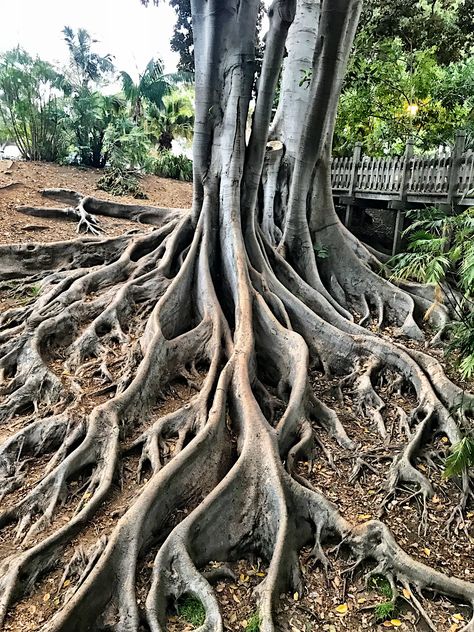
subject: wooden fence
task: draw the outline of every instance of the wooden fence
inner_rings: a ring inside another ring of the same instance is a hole
[[[397,212],[392,252],[398,252],[404,220],[404,212],[407,208],[423,205],[437,205],[452,208],[468,206],[474,206],[474,152],[466,149],[466,133],[462,131],[457,133],[453,150],[446,148],[440,151],[436,157],[418,156],[413,155],[413,140],[408,142],[403,156],[376,158],[362,155],[360,143],[356,145],[352,156],[334,158],[332,162],[332,184],[334,197],[346,207],[345,223],[350,227],[354,206],[370,207],[371,203],[380,202]]]

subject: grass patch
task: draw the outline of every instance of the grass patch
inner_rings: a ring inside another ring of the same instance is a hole
[[[184,619],[187,622],[195,626],[200,626],[204,624],[206,617],[205,608],[199,599],[191,595],[182,595],[177,602],[177,609],[178,615]]]
[[[260,630],[260,617],[258,613],[254,613],[248,620],[245,628],[245,632],[259,632]]]
[[[391,601],[378,604],[374,607],[374,612],[375,618],[377,622],[383,622],[391,619],[395,617],[396,611],[395,604]]]
[[[380,594],[388,599],[392,599],[393,595],[391,587],[389,581],[382,575],[376,575],[370,579],[370,583],[373,588]]]

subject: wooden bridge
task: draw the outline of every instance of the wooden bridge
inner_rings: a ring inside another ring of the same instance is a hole
[[[396,212],[395,227],[392,248],[393,255],[399,251],[406,209],[436,205],[455,210],[461,207],[474,206],[474,151],[465,149],[466,133],[458,131],[453,150],[443,149],[436,157],[418,156],[413,155],[413,141],[408,141],[404,155],[400,157],[375,158],[362,155],[361,144],[357,143],[352,156],[334,158],[332,164],[332,181],[333,193],[336,203],[345,206],[345,225],[351,227],[354,209],[378,207],[392,209]]]

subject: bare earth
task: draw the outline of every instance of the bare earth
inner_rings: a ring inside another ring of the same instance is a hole
[[[63,166],[49,163],[0,161],[0,245],[21,242],[48,242],[72,239],[77,236],[75,222],[60,221],[27,216],[19,213],[14,208],[19,205],[40,206],[55,206],[50,201],[43,198],[38,192],[45,188],[61,188],[72,189],[85,194],[94,195],[99,198],[127,203],[137,203],[136,199],[129,197],[115,197],[97,189],[97,183],[103,172],[98,169]],[[140,181],[141,187],[149,198],[142,203],[166,207],[188,208],[191,204],[192,196],[192,184],[151,176],[146,176]],[[136,227],[136,224],[119,219],[107,218],[100,218],[99,221],[107,236],[114,236]]]

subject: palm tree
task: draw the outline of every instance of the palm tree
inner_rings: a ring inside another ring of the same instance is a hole
[[[114,71],[113,57],[109,54],[102,56],[92,50],[93,44],[97,43],[97,40],[91,38],[90,34],[83,28],[79,28],[76,34],[72,28],[66,26],[63,30],[64,38],[69,50],[71,65],[73,66],[75,75],[74,80],[70,82],[78,88],[88,89],[90,82],[97,84],[107,75]]]
[[[139,77],[137,82],[134,82],[131,76],[126,72],[122,71],[120,74],[122,81],[122,88],[125,96],[131,105],[131,114],[135,123],[141,123],[145,113],[145,102],[154,106],[159,110],[162,110],[164,106],[164,97],[170,93],[173,88],[180,83],[189,83],[191,75],[188,73],[178,73],[164,74],[164,69],[162,61],[151,59],[148,63],[144,71]]]
[[[158,143],[160,150],[170,150],[172,147],[172,142],[175,137],[179,137],[187,139],[192,139],[194,120],[194,110],[193,101],[189,91],[175,90],[163,97],[163,108],[160,110],[153,108],[150,113],[154,120],[157,130]]]

